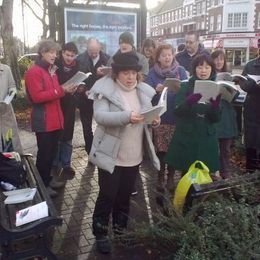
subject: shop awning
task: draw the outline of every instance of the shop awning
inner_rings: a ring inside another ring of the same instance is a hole
[[[216,39],[212,40],[206,40],[202,42],[204,46],[205,49],[210,49],[219,48],[219,39]]]

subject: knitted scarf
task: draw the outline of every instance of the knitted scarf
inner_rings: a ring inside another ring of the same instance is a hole
[[[179,73],[178,71],[179,65],[177,61],[174,61],[171,66],[172,67],[167,68],[163,68],[163,69],[160,67],[158,63],[155,63],[154,68],[155,71],[158,76],[162,78],[179,78]]]

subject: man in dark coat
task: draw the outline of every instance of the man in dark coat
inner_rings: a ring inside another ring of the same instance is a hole
[[[61,166],[63,169],[63,173],[75,174],[75,170],[72,168],[71,163],[72,149],[73,151],[72,142],[74,129],[75,117],[75,109],[76,109],[74,97],[70,93],[66,93],[64,97],[61,98],[61,107],[63,112],[64,118],[64,128],[61,133],[56,161],[53,163],[57,166]],[[77,46],[73,42],[69,42],[62,45],[62,49],[60,58],[54,63],[58,66],[57,74],[60,85],[64,84],[68,80],[75,74],[78,72],[78,65],[75,59],[78,52]]]
[[[145,79],[148,74],[149,70],[149,64],[147,58],[142,54],[136,51],[136,49],[134,45],[134,37],[132,33],[127,31],[125,32],[123,32],[119,37],[119,50],[115,53],[124,53],[134,51],[137,56],[139,60],[138,63],[142,66],[141,73]],[[108,63],[110,66],[112,62],[113,64],[113,57],[111,57],[108,62]]]
[[[246,159],[246,167],[249,172],[253,172],[257,169],[260,169],[260,158],[259,154],[260,150],[260,84],[255,81],[247,76],[248,80],[239,83],[243,89],[247,92],[247,97],[244,104],[244,123],[245,133]],[[260,76],[260,38],[258,41],[258,57],[248,62],[245,66],[242,74],[246,76],[247,75],[253,75]]]
[[[184,67],[187,72],[191,73],[191,67],[192,61],[197,55],[202,54],[206,54],[210,55],[199,42],[199,36],[195,33],[197,32],[188,32],[185,37],[185,49],[182,51],[176,54],[176,59],[180,65]]]
[[[80,111],[80,117],[82,124],[85,143],[85,151],[89,154],[92,145],[93,137],[92,125],[93,109],[93,100],[88,99],[88,92],[92,87],[96,81],[104,75],[102,71],[101,67],[106,65],[110,57],[108,55],[101,51],[101,45],[99,41],[94,38],[89,38],[87,44],[87,51],[79,55],[77,59],[79,66],[79,70],[86,73],[90,72],[93,74],[84,81],[86,85],[88,91],[81,94],[79,98],[78,107]]]

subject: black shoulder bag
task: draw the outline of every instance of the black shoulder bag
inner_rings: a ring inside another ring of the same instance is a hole
[[[6,157],[1,153],[0,154],[0,181],[7,182],[17,187],[21,185],[25,182],[26,178],[26,172],[25,168],[22,163],[23,162],[16,161],[15,159],[11,159]]]

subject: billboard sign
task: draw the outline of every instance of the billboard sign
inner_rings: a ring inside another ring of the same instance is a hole
[[[108,10],[84,9],[68,8],[64,7],[64,24],[65,42],[71,41],[75,42],[78,48],[80,53],[86,51],[86,42],[88,38],[93,37],[97,38],[101,42],[103,49],[107,54],[112,55],[118,50],[119,46],[118,40],[121,33],[127,31],[131,32],[134,36],[135,44],[136,46],[137,28],[137,13],[135,12],[116,11]]]

